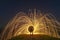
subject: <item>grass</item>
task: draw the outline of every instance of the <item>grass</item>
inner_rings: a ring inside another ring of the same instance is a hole
[[[14,37],[9,40],[60,40],[59,38],[52,37],[45,35],[21,35]]]

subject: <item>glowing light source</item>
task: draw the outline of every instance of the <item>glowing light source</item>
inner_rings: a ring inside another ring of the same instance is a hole
[[[32,12],[26,15],[25,13],[21,12],[18,13],[7,25],[2,34],[1,40],[6,40],[4,39],[8,40],[7,39],[12,37],[13,36],[17,36],[23,34],[30,34],[30,32],[33,32],[33,34],[39,34],[40,35],[41,34],[48,35],[52,36],[57,37],[58,33],[56,28],[58,27],[54,24],[56,23],[59,27],[60,25],[60,23],[55,19],[56,18],[49,14],[44,14],[44,15],[41,13],[36,13],[36,10],[34,10],[34,13]],[[28,32],[28,30],[29,30],[29,31]],[[6,35],[6,33],[7,33],[7,34]]]

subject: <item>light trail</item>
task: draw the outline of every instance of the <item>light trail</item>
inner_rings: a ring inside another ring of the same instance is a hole
[[[18,14],[16,14],[16,16],[10,21],[8,23],[2,34],[1,40],[6,40],[18,35],[17,36],[22,34],[30,34],[30,32],[28,31],[29,26],[33,26],[34,28],[33,34],[40,34],[40,35],[43,34],[43,35],[49,35],[49,36],[53,36],[53,37],[59,37],[58,30],[57,29],[58,26],[60,26],[60,23],[56,20],[56,18],[55,19],[53,15],[51,16],[50,14],[42,14],[42,13],[38,13],[38,12],[36,12],[36,10],[34,10],[35,11],[30,13],[30,15],[24,13],[26,13],[20,12]],[[58,24],[58,26],[55,25],[55,23]],[[54,19],[54,20],[51,20]],[[39,14],[39,15],[38,14]],[[53,17],[52,17],[53,16]],[[55,20],[55,21],[54,21]],[[8,35],[7,34],[8,34]]]

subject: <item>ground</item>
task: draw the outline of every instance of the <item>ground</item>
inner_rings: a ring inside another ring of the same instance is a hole
[[[21,35],[14,37],[9,40],[60,40],[60,38],[51,37],[46,35]]]

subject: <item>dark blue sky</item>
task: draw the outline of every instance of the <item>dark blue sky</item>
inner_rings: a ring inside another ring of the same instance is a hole
[[[4,0],[0,1],[0,33],[3,27],[4,28],[10,19],[15,15],[17,15],[15,14],[22,10],[22,11],[26,11],[30,8],[33,9],[37,8],[35,9],[39,9],[43,12],[47,12],[51,13],[56,16],[57,20],[59,20],[60,21],[59,17],[60,19],[60,1],[58,0],[53,0],[55,1],[49,0],[51,1],[46,0],[42,1],[44,0],[40,1],[42,0],[38,1],[16,1],[18,0],[14,1],[8,1],[10,0],[6,1],[7,0],[3,1]]]

